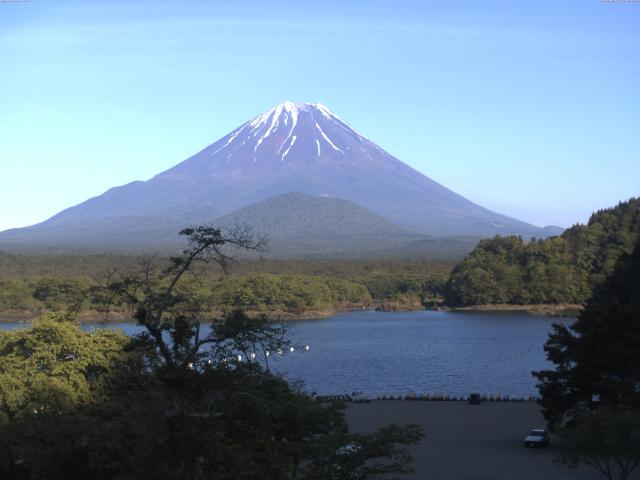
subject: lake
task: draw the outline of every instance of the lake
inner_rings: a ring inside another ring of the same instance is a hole
[[[575,319],[531,315],[519,312],[449,312],[419,311],[394,313],[367,311],[342,313],[326,319],[290,322],[290,335],[297,345],[310,345],[309,352],[299,349],[294,352],[271,356],[271,368],[289,379],[302,379],[306,390],[322,395],[358,392],[370,396],[416,393],[463,395],[473,392],[524,397],[537,394],[531,371],[550,367],[542,348],[553,322],[569,324]],[[108,328],[121,328],[130,335],[139,331],[139,327],[131,323],[112,323]],[[103,324],[83,324],[83,329],[104,328]],[[0,328],[17,328],[25,324],[5,323]]]

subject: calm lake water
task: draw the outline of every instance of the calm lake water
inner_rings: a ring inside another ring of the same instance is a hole
[[[345,313],[326,319],[290,322],[290,336],[299,345],[310,345],[309,352],[299,351],[272,357],[271,368],[288,378],[303,380],[308,391],[313,391],[321,395],[350,393],[356,391],[370,396],[412,393],[439,393],[464,396],[470,392],[519,396],[538,395],[531,371],[549,367],[542,348],[553,322],[572,323],[573,319],[529,315],[525,313],[449,312],[420,311],[397,313],[365,311]],[[121,328],[130,335],[140,330],[138,326],[130,323],[109,324],[108,328]],[[0,329],[17,328],[25,324],[0,324]],[[85,329],[102,328],[104,324],[84,324]]]

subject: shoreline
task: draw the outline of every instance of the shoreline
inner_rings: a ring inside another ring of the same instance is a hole
[[[550,304],[520,305],[504,304],[487,304],[462,307],[442,307],[428,308],[415,305],[394,305],[394,308],[388,308],[388,304],[384,302],[375,302],[371,304],[361,305],[338,306],[331,308],[298,312],[273,311],[265,312],[248,310],[249,315],[266,314],[274,318],[287,322],[291,321],[318,320],[332,317],[344,313],[362,311],[371,311],[397,313],[416,311],[468,312],[525,312],[533,315],[567,317],[577,316],[582,309],[583,305],[563,304],[554,305]],[[128,312],[111,312],[106,319],[104,313],[93,311],[82,311],[76,319],[81,323],[101,322],[106,323],[131,322],[133,320]],[[39,312],[8,311],[0,313],[0,323],[30,323],[41,316],[52,312]],[[215,316],[222,316],[222,311],[208,312]]]
[[[250,310],[246,311],[251,315],[265,314],[277,319],[284,321],[293,321],[322,319],[329,318],[342,313],[361,311],[374,310],[373,306],[354,307],[341,307],[317,310],[310,310],[298,313],[279,311],[271,311],[265,312]],[[84,311],[77,315],[77,320],[81,323],[94,323],[98,322],[105,323],[131,322],[135,321],[128,312],[111,312],[107,318],[104,317],[104,313],[93,311]],[[5,323],[15,323],[26,324],[31,323],[42,316],[52,312],[48,311],[36,312],[8,311],[6,312],[0,312],[0,324]],[[206,313],[215,317],[221,317],[224,311],[217,310]]]
[[[515,304],[482,304],[463,307],[444,307],[441,311],[466,312],[526,312],[532,315],[556,316],[563,317],[573,317],[578,315],[585,306],[577,304],[533,304],[529,305]]]

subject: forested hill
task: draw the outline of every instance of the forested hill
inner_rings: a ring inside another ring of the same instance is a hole
[[[484,240],[460,263],[452,271],[446,290],[446,303],[452,306],[464,306],[486,304],[552,304],[563,303],[580,304],[590,297],[592,289],[610,273],[621,254],[631,252],[640,236],[640,198],[633,198],[612,208],[598,211],[591,216],[587,225],[576,225],[566,230],[561,236],[527,242],[516,236],[500,237]]]

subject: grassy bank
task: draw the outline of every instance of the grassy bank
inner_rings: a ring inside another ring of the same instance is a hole
[[[464,307],[459,307],[447,309],[453,311],[471,311],[494,312],[526,312],[534,315],[557,316],[563,316],[572,317],[578,315],[583,308],[583,305],[573,304],[542,304],[524,305],[502,304],[483,304]]]

